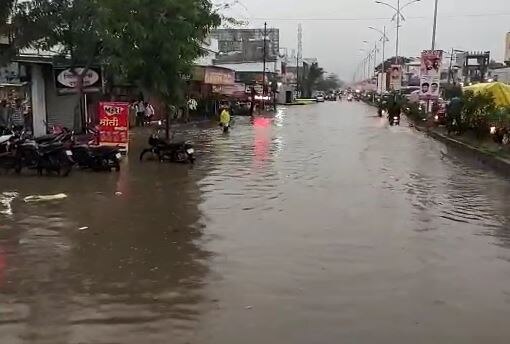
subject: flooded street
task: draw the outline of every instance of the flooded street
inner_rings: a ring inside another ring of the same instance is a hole
[[[510,343],[510,182],[407,126],[388,128],[387,122],[374,116],[374,109],[359,103],[345,102],[286,108],[272,118],[238,118],[230,135],[223,135],[218,128],[199,123],[189,131],[198,152],[196,166],[139,162],[137,157],[146,135],[137,132],[136,143],[120,174],[74,173],[68,178],[2,175],[0,179],[0,344],[72,344],[197,343],[201,344],[320,343]],[[52,202],[24,203],[24,196],[65,193],[69,198]]]

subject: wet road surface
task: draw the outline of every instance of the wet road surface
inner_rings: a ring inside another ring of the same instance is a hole
[[[360,103],[327,103],[281,110],[274,118],[238,119],[230,135],[222,135],[217,127],[199,124],[189,130],[200,153],[195,167],[136,161],[143,134],[136,133],[136,146],[120,174],[73,173],[68,179],[0,176],[0,342],[11,344],[209,343],[214,344],[246,343],[510,343],[510,182],[408,127],[388,128],[384,120],[374,117],[374,110]],[[67,193],[68,199],[53,202],[23,203],[23,196]]]

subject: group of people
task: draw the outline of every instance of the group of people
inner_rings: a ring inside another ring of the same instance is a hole
[[[139,100],[139,101],[134,102],[133,107],[136,113],[136,117],[135,124],[137,127],[141,127],[146,125],[151,122],[155,115],[155,110],[153,106],[149,103],[143,100]]]

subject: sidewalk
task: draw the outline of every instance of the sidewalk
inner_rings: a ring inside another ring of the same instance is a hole
[[[411,120],[409,120],[417,130],[423,132],[437,140],[454,147],[468,154],[483,164],[510,178],[510,150],[504,146],[494,143],[490,139],[482,141],[471,135],[456,136],[448,135],[446,128],[442,127],[434,127],[430,128],[418,124]]]

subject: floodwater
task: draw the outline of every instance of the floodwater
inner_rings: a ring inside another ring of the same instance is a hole
[[[74,173],[68,178],[2,175],[0,179],[0,344],[69,344],[198,343],[216,344],[305,343],[510,343],[510,182],[407,126],[389,129],[384,120],[374,117],[374,110],[360,103],[328,103],[281,110],[274,118],[238,119],[232,132],[224,136],[217,127],[201,124],[178,131],[194,139],[199,155],[195,167],[137,161],[137,154],[147,133],[135,133],[135,145],[120,174]],[[51,202],[25,203],[22,199],[28,195],[66,193],[69,198]]]

